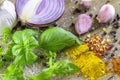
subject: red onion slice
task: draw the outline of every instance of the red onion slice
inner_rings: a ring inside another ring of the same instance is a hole
[[[18,16],[22,22],[24,22],[28,24],[32,24],[37,25],[47,24],[52,22],[60,18],[62,15],[65,9],[65,1],[63,0],[38,0],[34,2],[34,0],[16,0],[16,9]]]

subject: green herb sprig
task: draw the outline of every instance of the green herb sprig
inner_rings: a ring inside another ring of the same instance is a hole
[[[67,47],[69,47],[76,44],[82,44],[82,41],[77,38],[76,36],[71,33],[70,32],[58,27],[53,27],[44,31],[40,34],[38,30],[28,29],[17,31],[15,33],[11,33],[11,31],[9,28],[5,28],[4,31],[4,35],[3,33],[1,45],[5,45],[7,49],[5,50],[4,46],[1,46],[0,49],[0,60],[1,64],[0,67],[4,66],[5,65],[7,66],[6,62],[3,61],[3,58],[7,59],[6,60],[11,62],[11,63],[8,67],[4,72],[4,74],[1,74],[4,80],[23,80],[25,76],[23,72],[23,69],[25,65],[29,65],[33,63],[37,60],[37,53],[34,53],[35,48],[46,51],[43,53],[47,61],[48,68],[47,68],[43,70],[38,74],[34,76],[31,76],[27,75],[28,78],[32,80],[49,80],[51,79],[53,75],[60,76],[69,75],[73,73],[74,73],[80,69],[77,66],[71,62],[67,60],[60,60],[56,61],[56,53],[61,51],[62,50]]]

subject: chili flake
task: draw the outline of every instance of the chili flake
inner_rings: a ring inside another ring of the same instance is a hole
[[[90,35],[86,37],[85,42],[89,47],[90,49],[91,50],[95,52],[97,56],[101,57],[103,54],[104,53],[111,49],[110,45],[111,47],[111,43],[109,39],[105,39],[96,34],[92,35]]]

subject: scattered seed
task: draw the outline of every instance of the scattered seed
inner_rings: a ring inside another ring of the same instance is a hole
[[[80,13],[82,11],[80,9],[76,8],[73,12],[73,14]]]
[[[116,16],[117,21],[118,20],[120,19],[119,14],[116,15]]]
[[[74,3],[77,4],[79,2],[77,1]]]
[[[89,14],[90,17],[93,17],[93,14]]]
[[[113,24],[113,28],[118,29],[120,26],[120,24],[117,22]]]
[[[96,14],[94,18],[95,18],[99,15]]]
[[[116,35],[116,31],[110,31],[110,34],[114,35],[115,33]]]
[[[113,35],[113,38],[116,38],[116,35]]]
[[[105,2],[107,3],[104,4],[107,4],[111,2],[109,0]]]
[[[107,33],[105,30],[101,35],[101,36],[105,36]]]
[[[115,46],[112,44],[109,46],[110,48],[111,49]]]
[[[71,23],[70,27],[74,27],[76,25],[73,23]]]
[[[106,56],[110,53],[106,52],[105,51],[104,56]]]
[[[112,23],[116,22],[116,20],[115,18],[112,22]]]
[[[112,76],[107,79],[107,80],[111,80],[115,77],[113,76]]]
[[[53,26],[57,26],[56,22],[55,24],[54,22]]]
[[[117,47],[115,47],[113,52],[117,51],[118,50]]]
[[[112,53],[111,56],[112,57],[116,56]]]
[[[114,38],[113,42],[117,42],[119,40],[116,38]]]

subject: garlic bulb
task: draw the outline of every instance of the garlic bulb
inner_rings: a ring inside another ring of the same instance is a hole
[[[15,7],[13,3],[7,0],[5,0],[0,7],[0,34],[4,33],[3,32],[3,30],[5,27],[9,27],[11,30],[13,28],[17,21],[16,16]]]
[[[105,23],[111,21],[115,18],[115,8],[110,4],[107,4],[103,5],[98,14],[97,18],[96,18],[99,22],[100,23]]]
[[[81,14],[80,16],[79,14],[78,20],[75,27],[76,31],[79,35],[84,33],[88,31],[92,25],[92,20],[90,16],[86,14]]]

